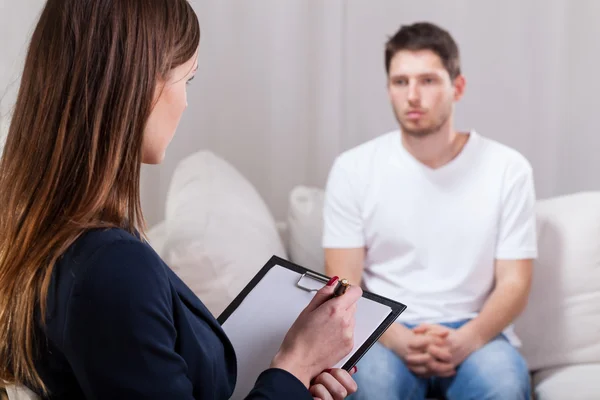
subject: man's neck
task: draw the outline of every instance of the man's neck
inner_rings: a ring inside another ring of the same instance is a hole
[[[420,162],[433,169],[439,168],[447,164],[455,158],[461,152],[469,138],[468,135],[462,135],[448,127],[422,137],[414,136],[402,133],[402,141],[403,145],[408,152]]]

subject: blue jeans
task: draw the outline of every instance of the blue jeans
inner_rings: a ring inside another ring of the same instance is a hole
[[[424,400],[427,396],[455,400],[530,400],[530,380],[527,366],[521,355],[507,340],[502,334],[483,347],[470,355],[458,367],[454,376],[447,378],[434,377],[428,378],[421,378],[413,374],[404,364],[400,357],[379,343],[375,344],[357,364],[358,370],[354,377],[358,385],[358,391],[349,398],[353,400]],[[456,329],[468,321],[461,321],[442,325]]]

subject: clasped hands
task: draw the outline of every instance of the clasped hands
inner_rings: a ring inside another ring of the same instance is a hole
[[[473,352],[483,345],[476,335],[464,328],[455,329],[433,324],[422,324],[410,330],[404,352],[401,356],[409,369],[419,377],[452,377],[456,372],[456,368]]]

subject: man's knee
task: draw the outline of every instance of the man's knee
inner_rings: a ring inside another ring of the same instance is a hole
[[[494,382],[490,382],[490,386],[487,391],[485,396],[481,399],[500,400],[506,399],[523,400],[528,400],[530,397],[529,375],[526,376],[510,377],[503,380],[500,378]]]
[[[464,363],[460,366],[457,374],[455,387],[456,391],[473,394],[474,397],[458,397],[456,398],[499,399],[525,400],[530,398],[530,378],[526,363],[517,350],[504,339],[496,339],[466,359]]]
[[[498,369],[496,376],[486,375],[472,381],[472,386],[468,388],[465,387],[462,395],[456,398],[465,399],[492,400],[530,400],[530,392],[529,375],[513,370]]]
[[[357,364],[357,372],[354,377],[357,382],[362,382],[370,385],[377,382],[383,385],[387,382],[395,381],[400,373],[399,368],[403,364],[398,356],[388,349],[379,343],[375,343],[372,347]]]
[[[454,382],[447,394],[449,400],[459,399],[495,400],[530,400],[530,390],[529,375],[515,370],[501,368],[497,368],[494,375],[483,373],[475,373],[463,380]]]

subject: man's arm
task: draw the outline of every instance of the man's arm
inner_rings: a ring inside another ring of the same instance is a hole
[[[460,364],[472,353],[485,345],[505,329],[522,311],[525,307],[527,302],[531,284],[533,264],[531,259],[522,260],[495,260],[495,276],[496,284],[478,316],[456,330],[437,325],[422,324],[412,331],[419,330],[434,336],[446,335],[448,348],[451,354],[450,364],[456,366]]]
[[[325,248],[325,271],[327,275],[331,277],[336,276],[348,279],[351,284],[359,286],[361,283],[362,275],[364,268],[365,252],[365,248]]]
[[[532,277],[533,261],[537,256],[537,245],[535,211],[535,194],[532,169],[526,159],[522,158],[514,161],[506,170],[502,200],[502,205],[494,263],[495,285],[478,316],[457,330],[451,330],[447,336],[452,355],[452,363],[458,365],[471,353],[489,342],[513,321],[525,307],[529,295]],[[447,328],[434,327],[438,331],[446,332]]]
[[[495,337],[521,313],[527,302],[531,285],[533,265],[533,260],[537,255],[537,246],[535,212],[535,194],[532,169],[527,161],[523,158],[513,162],[505,173],[504,191],[494,266],[495,280],[495,286],[480,312],[478,316],[461,328],[466,333],[473,339],[478,346],[482,346]]]
[[[469,336],[473,338],[478,348],[486,344],[506,328],[523,310],[526,306],[530,290],[532,278],[533,262],[530,258],[526,260],[495,260],[495,287],[485,303],[479,315],[461,328]]]
[[[352,285],[360,285],[364,268],[365,248],[350,248],[346,249],[330,248],[325,248],[325,272],[329,277],[336,276],[348,279]],[[411,333],[409,329],[400,324],[393,323],[384,333],[380,340],[382,344],[399,354],[404,353],[401,349],[404,339]]]
[[[328,178],[325,193],[323,213],[323,234],[322,241],[325,257],[325,273],[331,277],[335,276],[348,279],[352,285],[360,285],[366,256],[366,243],[364,229],[364,223],[361,213],[361,200],[364,194],[356,185],[353,170],[348,166],[355,164],[340,156],[334,163]]]

